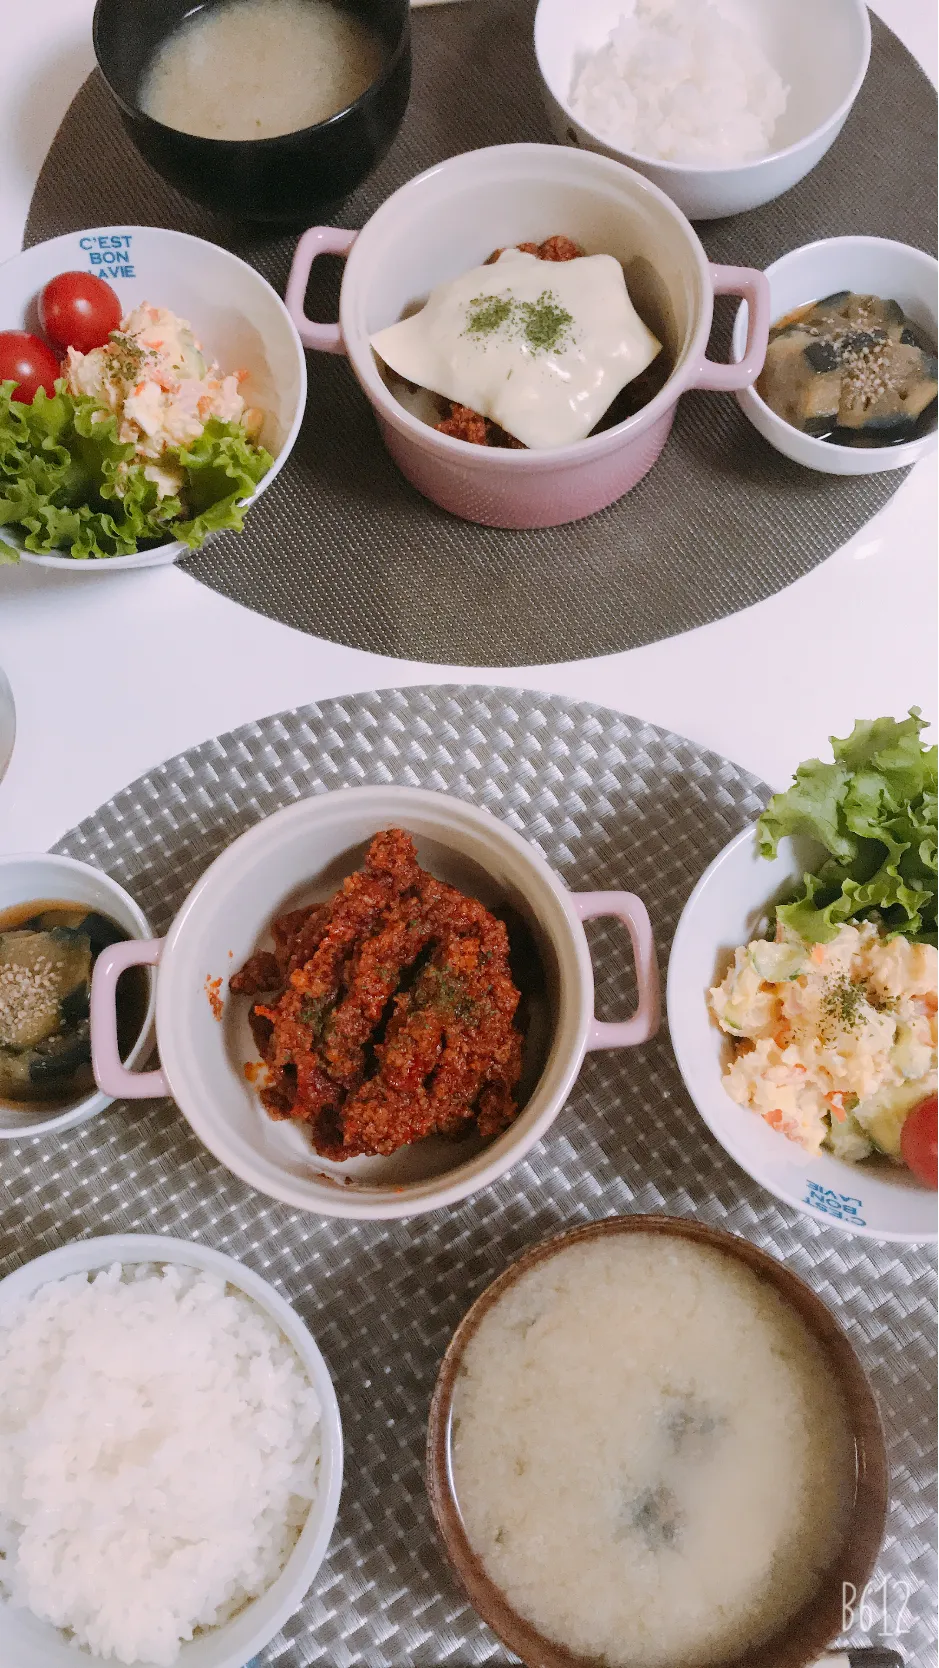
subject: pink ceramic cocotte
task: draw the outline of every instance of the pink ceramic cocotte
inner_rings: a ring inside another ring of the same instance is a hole
[[[667,440],[679,395],[691,389],[731,392],[753,385],[763,365],[770,323],[768,282],[756,269],[711,265],[689,221],[666,195],[637,172],[598,154],[539,144],[490,147],[446,160],[406,183],[383,204],[360,232],[317,226],[303,235],[297,247],[286,292],[287,308],[306,347],[345,355],[375,412],[385,445],[404,475],[422,494],[464,519],[505,527],[551,526],[585,517],[619,499],[652,467]],[[648,405],[625,421],[575,444],[543,451],[480,447],[439,433],[404,409],[386,384],[369,341],[371,334],[418,308],[436,285],[482,263],[495,248],[567,234],[590,253],[609,252],[622,262],[633,301],[668,351],[673,369],[664,387]],[[715,294],[739,294],[749,303],[745,356],[733,366],[706,358]],[[304,298],[312,261],[324,253],[347,256],[337,324],[316,323],[305,316]]]

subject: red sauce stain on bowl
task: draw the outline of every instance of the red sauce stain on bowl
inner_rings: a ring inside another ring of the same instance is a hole
[[[222,985],[222,978],[207,975],[205,981],[204,988],[215,1021],[221,1021],[223,1013],[224,1003],[220,993]]]

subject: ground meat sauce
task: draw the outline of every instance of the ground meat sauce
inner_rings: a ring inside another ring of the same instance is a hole
[[[498,424],[476,412],[470,407],[450,401],[450,416],[435,425],[437,431],[472,444],[509,449],[526,449],[523,443],[510,434]]]
[[[479,903],[420,869],[411,837],[398,828],[374,836],[363,868],[350,876],[330,902],[283,916],[273,923],[274,950],[254,954],[229,983],[233,993],[267,997],[251,1007],[251,1028],[267,1070],[260,1097],[270,1116],[307,1122],[316,1151],[338,1161],[365,1154],[386,1155],[429,1134],[495,1136],[517,1116],[515,1093],[522,1067],[522,1034],[514,1023],[520,995],[509,968],[507,927]]]
[[[450,415],[435,425],[437,431],[472,444],[485,445],[507,449],[526,449],[523,443],[508,433],[498,424],[467,407],[450,401]],[[525,242],[516,246],[520,251],[550,262],[565,262],[583,256],[584,250],[570,239],[562,235],[555,235],[540,244]],[[493,264],[503,252],[501,248],[495,250],[484,264]]]

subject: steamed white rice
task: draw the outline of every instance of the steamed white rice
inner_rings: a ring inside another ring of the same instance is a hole
[[[619,149],[642,156],[677,162],[729,165],[755,159],[770,152],[776,126],[787,105],[788,90],[760,46],[754,29],[710,0],[623,0],[621,19],[601,49],[580,55],[571,88],[571,108],[585,127]]]
[[[318,1490],[319,1400],[295,1352],[281,1332],[251,1300],[216,1276],[183,1267],[113,1266],[106,1271],[54,1281],[0,1314],[0,1585],[9,1601],[62,1630],[101,1659],[171,1665],[195,1631],[219,1625],[270,1586],[285,1566]]]

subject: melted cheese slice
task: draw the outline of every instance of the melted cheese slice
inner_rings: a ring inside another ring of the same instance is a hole
[[[515,249],[506,249],[495,263],[476,268],[435,288],[420,312],[371,336],[375,352],[396,375],[492,419],[531,449],[559,447],[586,438],[620,391],[653,361],[662,347],[633,308],[619,261],[606,253],[551,263]]]

